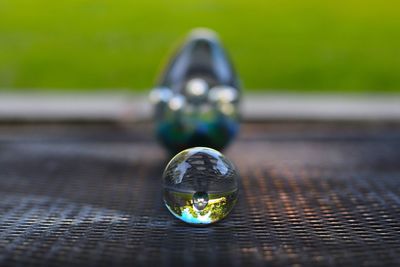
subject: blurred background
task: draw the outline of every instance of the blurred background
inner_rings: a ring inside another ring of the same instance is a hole
[[[120,88],[136,91],[146,91],[154,85],[155,78],[176,44],[194,27],[210,27],[218,32],[231,56],[247,90],[268,90],[272,92],[339,92],[384,93],[400,91],[400,25],[399,12],[400,2],[396,0],[341,0],[329,1],[307,0],[277,0],[273,1],[255,0],[242,1],[226,0],[213,1],[209,0],[193,1],[173,0],[133,1],[123,0],[77,0],[61,1],[39,0],[0,0],[0,90],[60,90],[89,91]]]

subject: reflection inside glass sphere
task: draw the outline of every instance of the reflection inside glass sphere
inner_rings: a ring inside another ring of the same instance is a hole
[[[202,225],[216,222],[226,217],[232,209],[236,202],[237,198],[237,172],[232,163],[217,151],[209,148],[201,147],[197,147],[185,150],[176,155],[169,163],[166,168],[163,175],[164,197],[165,204],[171,213],[176,217],[190,224]]]

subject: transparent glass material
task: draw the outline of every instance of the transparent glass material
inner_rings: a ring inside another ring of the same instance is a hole
[[[156,134],[161,143],[173,154],[188,148],[198,146],[210,147],[219,150],[223,149],[233,140],[239,129],[239,119],[240,85],[232,65],[216,34],[211,31],[203,29],[193,31],[183,45],[171,59],[155,88],[150,92],[150,99],[153,104],[156,124]]]
[[[183,151],[177,154],[168,164],[163,174],[164,200],[166,206],[173,215],[184,222],[195,225],[207,225],[219,221],[227,216],[234,206],[237,200],[237,171],[231,162],[224,156],[217,151],[209,148],[201,147],[195,147]]]

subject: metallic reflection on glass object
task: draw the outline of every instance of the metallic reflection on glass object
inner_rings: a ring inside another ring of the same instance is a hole
[[[186,84],[185,88],[185,92],[187,97],[190,101],[195,102],[203,100],[207,95],[208,91],[208,83],[203,79],[199,78],[196,78],[189,80]]]
[[[232,65],[217,36],[214,32],[206,29],[199,29],[191,32],[184,44],[172,58],[162,75],[156,88],[151,91],[150,99],[154,106],[157,137],[166,148],[172,153],[176,153],[184,149],[196,146],[205,146],[220,150],[224,148],[236,136],[239,127],[238,122],[239,117],[238,106],[240,99],[240,89],[239,82]]]
[[[201,147],[190,148],[179,153],[170,161],[165,169],[163,176],[164,202],[169,211],[177,218],[187,223],[197,225],[207,225],[221,220],[227,216],[234,206],[237,200],[237,182],[238,174],[232,163],[223,155],[217,151],[209,148]]]

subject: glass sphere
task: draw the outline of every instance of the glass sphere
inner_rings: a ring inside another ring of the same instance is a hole
[[[207,225],[219,221],[227,216],[234,206],[237,200],[237,179],[238,175],[233,164],[226,157],[216,150],[204,147],[195,147],[183,151],[179,153],[170,161],[165,169],[163,176],[164,196],[164,202],[166,206],[173,215],[184,222],[195,225]]]

